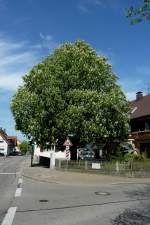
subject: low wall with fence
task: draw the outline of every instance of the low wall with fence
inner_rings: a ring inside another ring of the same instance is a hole
[[[150,177],[150,161],[139,161],[119,162],[104,162],[88,161],[78,160],[80,161],[64,160],[56,160],[56,169],[61,170],[71,171],[86,172],[102,174],[115,175],[125,176],[130,177]]]

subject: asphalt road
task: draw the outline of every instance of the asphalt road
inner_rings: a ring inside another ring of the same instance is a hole
[[[150,191],[150,179],[130,179],[92,175],[88,174],[82,174],[66,172],[52,171],[49,169],[38,167],[30,167],[28,156],[25,163],[23,163],[24,159],[25,158],[16,156],[5,159],[0,158],[0,210],[0,224],[15,225],[87,225],[150,225],[150,199],[149,195]],[[18,191],[16,196],[14,195],[15,191]]]
[[[18,178],[21,172],[22,166],[23,160],[24,162],[24,157],[22,156],[10,156],[12,157],[3,158],[5,157],[0,157],[0,225],[9,207],[12,203],[14,198],[14,194],[16,189],[17,182],[17,178]]]
[[[17,209],[13,223],[13,225],[64,225],[139,225],[143,225],[150,224],[150,198],[149,200],[150,184],[146,181],[144,184],[142,179],[140,183],[127,183],[127,182],[107,184],[103,183],[97,185],[90,182],[85,184],[66,183],[56,182],[54,180],[55,173],[49,172],[49,177],[48,182],[35,179],[31,177],[24,176],[23,181],[23,189],[21,197],[15,200],[12,204],[17,207]],[[63,176],[67,176],[66,172]],[[36,167],[34,171],[36,172]]]

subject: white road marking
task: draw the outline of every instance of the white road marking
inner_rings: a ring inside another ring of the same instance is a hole
[[[0,172],[0,175],[15,175],[20,173],[18,172],[14,173],[8,172]]]
[[[20,197],[22,192],[22,188],[17,188],[15,193],[15,197]]]
[[[18,207],[10,207],[8,210],[7,214],[5,216],[1,225],[11,225],[13,222],[17,208]]]

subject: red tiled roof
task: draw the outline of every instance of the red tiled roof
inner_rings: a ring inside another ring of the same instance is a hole
[[[0,129],[0,135],[9,145],[10,143],[16,146],[17,144],[17,137],[15,136],[8,136],[4,130],[2,129]]]
[[[4,131],[0,129],[0,136],[8,143],[7,135]]]
[[[146,116],[150,116],[150,94],[145,96],[144,96],[138,100],[135,100],[131,102],[130,103],[132,113],[131,114],[131,119],[139,118],[142,117]]]
[[[16,145],[17,145],[17,137],[15,136],[7,136],[7,139],[12,142]]]

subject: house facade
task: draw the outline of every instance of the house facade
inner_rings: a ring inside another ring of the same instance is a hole
[[[131,104],[130,123],[131,139],[133,137],[136,148],[139,149],[140,153],[146,157],[150,157],[150,93],[149,95],[143,96],[143,93],[141,92],[137,92],[136,95],[136,99],[129,104]]]
[[[0,155],[6,155],[4,156],[10,155],[14,150],[15,152],[15,148],[17,145],[17,138],[14,136],[9,136],[7,135],[5,130],[1,128],[0,129]]]

